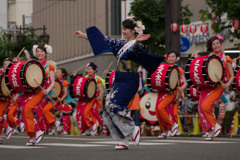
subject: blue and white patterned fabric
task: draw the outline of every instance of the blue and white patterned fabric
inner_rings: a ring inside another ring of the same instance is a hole
[[[139,73],[131,72],[124,72],[116,71],[115,75],[115,79],[113,83],[112,87],[106,99],[105,106],[103,114],[103,119],[105,123],[109,129],[111,134],[114,139],[122,138],[127,136],[132,133],[135,126],[134,122],[130,116],[130,112],[127,107],[130,102],[137,92],[139,84]],[[119,50],[127,43],[125,40],[113,39],[106,37],[94,26],[87,29],[87,33],[88,39],[95,55],[107,52],[112,52],[116,58],[119,58],[118,55]],[[147,53],[145,47],[141,44],[138,46],[134,44],[123,53],[120,60],[131,60],[137,63],[147,69],[150,74],[154,72],[162,61],[164,60],[164,57],[154,55]]]

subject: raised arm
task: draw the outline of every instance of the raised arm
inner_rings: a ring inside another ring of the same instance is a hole
[[[83,38],[87,40],[88,39],[87,34],[82,32],[82,31],[79,30],[74,32],[75,37],[79,38]]]

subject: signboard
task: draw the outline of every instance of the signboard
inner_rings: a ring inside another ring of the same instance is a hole
[[[187,52],[185,51],[189,50],[190,46],[190,42],[188,38],[185,37],[181,37],[180,40],[180,51],[183,52]]]

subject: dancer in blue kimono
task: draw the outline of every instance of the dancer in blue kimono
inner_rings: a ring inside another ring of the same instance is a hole
[[[111,39],[103,35],[95,26],[86,29],[87,34],[80,31],[76,31],[75,34],[76,37],[88,39],[95,55],[107,52],[112,52],[117,59],[117,67],[115,75],[115,79],[113,83],[112,87],[106,99],[106,103],[103,114],[103,118],[104,122],[107,126],[114,140],[121,139],[119,144],[114,148],[117,150],[128,149],[129,145],[128,139],[126,137],[132,133],[132,139],[134,144],[138,145],[140,141],[140,132],[139,128],[135,125],[133,120],[127,107],[130,102],[137,92],[139,84],[139,73],[137,72],[139,65],[142,65],[150,74],[154,72],[162,61],[165,59],[160,56],[149,54],[143,44],[139,42],[150,39],[150,34],[142,34],[142,32],[145,28],[140,19],[134,17],[127,19],[122,22],[122,28],[123,40],[115,39]]]

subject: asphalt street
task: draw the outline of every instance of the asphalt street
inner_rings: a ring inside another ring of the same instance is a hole
[[[128,150],[114,150],[114,146],[119,143],[108,136],[61,136],[62,135],[54,136],[45,136],[41,143],[35,146],[25,146],[25,144],[28,140],[28,137],[23,134],[12,136],[10,140],[6,140],[3,136],[3,144],[0,144],[0,160],[77,160],[126,160],[141,160],[145,159],[154,160],[207,160],[205,159],[214,160],[237,160],[240,156],[240,137],[232,137],[227,136],[215,138],[214,141],[206,141],[201,137],[172,137],[165,139],[157,139],[157,137],[141,137],[141,142],[139,146],[133,145],[131,140],[129,137],[130,146]]]

